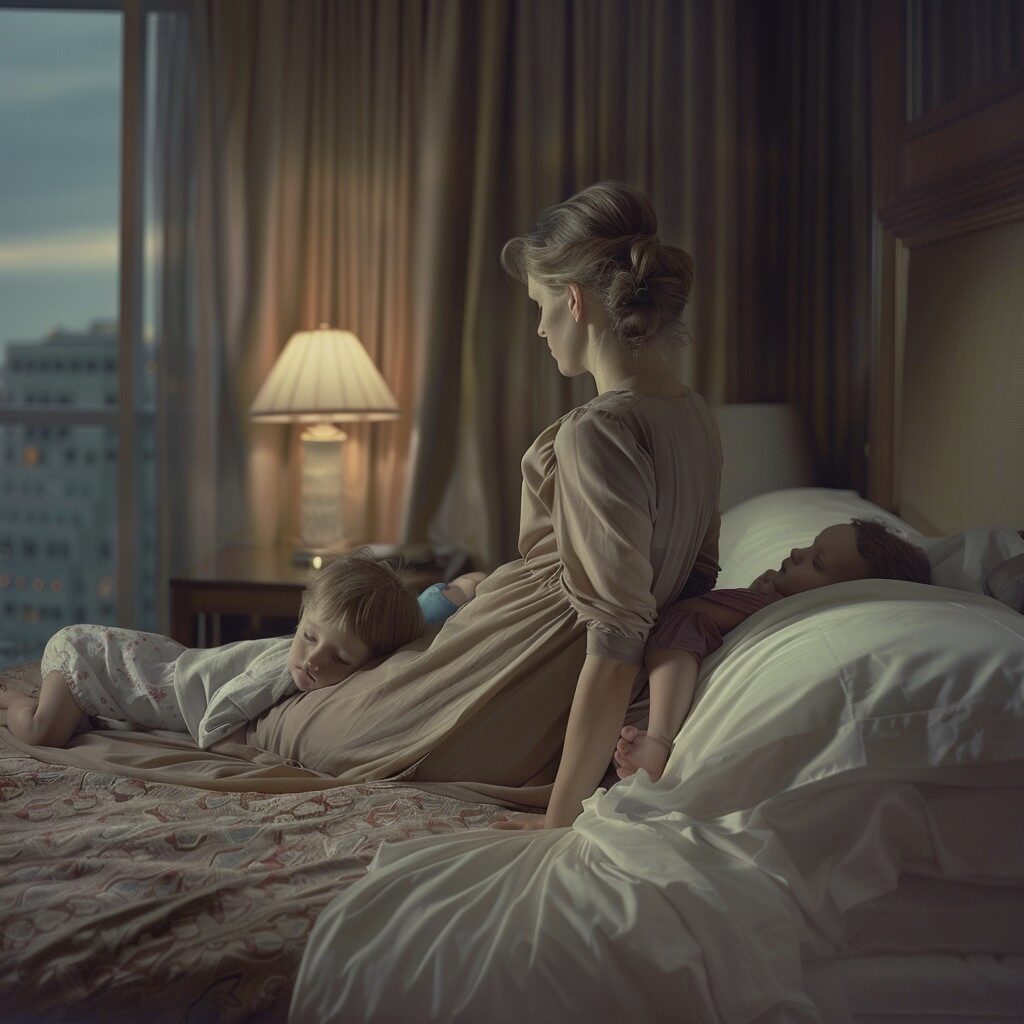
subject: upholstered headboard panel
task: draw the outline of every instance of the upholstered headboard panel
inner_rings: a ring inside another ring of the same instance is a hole
[[[906,332],[902,377],[901,423],[898,430],[897,505],[902,516],[927,534],[950,534],[978,524],[1024,524],[1024,221],[1016,221],[914,247],[908,268]]]
[[[943,5],[909,4],[904,0],[874,0],[871,7],[872,166],[875,215],[867,498],[895,512],[927,535],[951,534],[976,525],[1024,526],[1024,64],[994,72],[981,53],[968,49],[942,17]],[[921,94],[923,69],[928,63],[915,48],[924,39],[935,51],[923,56],[946,59],[950,54],[973,70],[954,92],[926,110],[906,100]],[[1002,7],[978,5],[977,18],[997,24]]]

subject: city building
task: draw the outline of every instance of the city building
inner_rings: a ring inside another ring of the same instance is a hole
[[[0,666],[40,657],[47,639],[62,626],[75,622],[117,624],[116,555],[118,460],[117,430],[111,425],[0,423]],[[97,320],[84,332],[54,330],[46,339],[8,343],[0,375],[0,403],[6,406],[116,409],[119,400],[117,323]],[[137,495],[141,505],[137,516],[139,628],[154,629],[155,455],[152,428],[141,433]],[[152,408],[151,391],[140,396],[144,407]]]

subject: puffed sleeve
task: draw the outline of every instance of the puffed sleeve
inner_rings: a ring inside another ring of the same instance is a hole
[[[585,407],[563,421],[553,443],[557,466],[551,519],[562,565],[561,583],[578,615],[587,623],[587,652],[640,667],[646,640],[656,617],[656,602],[652,592],[653,571],[650,556],[655,498],[653,463],[626,424],[611,414]]]

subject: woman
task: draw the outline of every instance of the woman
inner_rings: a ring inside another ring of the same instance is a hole
[[[539,330],[563,376],[592,375],[599,395],[544,430],[524,456],[519,559],[500,567],[478,586],[476,597],[432,635],[357,673],[329,693],[311,693],[272,708],[249,733],[247,741],[347,782],[390,779],[462,797],[547,809],[543,820],[532,814],[529,826],[570,826],[609,768],[650,630],[660,609],[682,595],[707,590],[716,579],[721,452],[717,428],[704,400],[680,380],[666,355],[677,339],[692,278],[691,257],[658,241],[655,213],[644,196],[624,184],[604,181],[545,211],[530,235],[509,241],[501,256],[506,270],[524,282],[539,309]]]

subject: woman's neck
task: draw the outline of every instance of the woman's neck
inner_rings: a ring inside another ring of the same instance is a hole
[[[620,349],[612,356],[600,362],[594,375],[599,396],[609,391],[624,390],[660,397],[683,397],[690,391],[673,368],[669,366],[658,349],[651,347],[641,349],[635,361]]]

